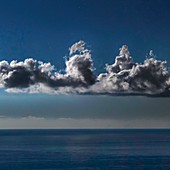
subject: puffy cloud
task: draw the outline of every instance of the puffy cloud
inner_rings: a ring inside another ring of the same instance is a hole
[[[66,74],[71,77],[78,80],[83,82],[84,83],[88,85],[91,85],[95,83],[95,76],[93,72],[93,63],[90,52],[88,49],[85,49],[85,44],[83,41],[79,41],[79,42],[74,44],[70,49],[70,53],[71,57],[66,62]],[[75,53],[78,52],[78,54]]]
[[[87,50],[88,51],[86,48],[85,50],[85,42],[81,40],[78,42],[77,42],[74,44],[69,48],[70,54],[71,55],[77,52],[83,53]]]
[[[166,62],[164,61],[157,60],[154,58],[153,51],[150,51],[149,56],[142,64],[134,63],[126,45],[124,45],[120,50],[120,54],[116,57],[115,62],[113,65],[106,65],[106,67],[107,73],[103,73],[98,76],[98,89],[100,88],[99,92],[108,93],[128,93],[133,94],[131,93],[150,94],[156,94],[161,93],[167,91],[169,91],[170,84],[169,82],[170,78],[170,74],[166,66]]]
[[[55,67],[49,63],[44,63],[41,61],[37,61],[33,59],[27,59],[23,62],[11,61],[13,62],[1,61],[0,64],[0,87],[5,87],[7,92],[12,92],[19,93],[17,92],[32,93],[38,93],[67,94],[112,94],[121,95],[128,94],[153,95],[166,94],[170,95],[170,73],[166,66],[166,62],[155,59],[153,51],[151,50],[148,55],[146,59],[143,63],[135,63],[132,58],[128,49],[128,46],[124,45],[120,49],[120,53],[115,59],[114,64],[110,65],[106,64],[106,73],[102,73],[97,76],[94,73],[94,68],[91,53],[86,47],[85,41],[79,41],[71,46],[70,49],[69,56],[65,63],[66,64],[65,73],[62,74],[56,71]]]
[[[51,87],[55,88],[68,86],[69,87],[86,87],[94,83],[95,81],[95,76],[93,73],[93,62],[91,56],[90,51],[85,48],[85,43],[82,41],[79,42],[74,44],[70,49],[70,55],[68,60],[66,60],[66,67],[65,74],[61,74],[57,72],[53,71],[55,70],[54,66],[49,63],[44,63],[41,61],[37,61],[31,58],[26,60],[22,62],[12,61],[13,62],[9,63],[6,61],[1,61],[0,64],[0,80],[1,86],[2,86],[10,88],[24,88],[29,87],[38,83],[41,83],[47,86],[47,87]]]

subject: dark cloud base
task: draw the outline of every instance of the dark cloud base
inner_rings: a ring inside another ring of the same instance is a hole
[[[130,55],[128,48],[125,44],[120,50],[119,55],[115,59],[114,64],[110,65],[106,64],[106,72],[95,76],[94,67],[92,58],[91,53],[86,47],[84,41],[79,41],[71,46],[69,56],[65,63],[66,65],[65,72],[62,74],[56,71],[55,67],[49,63],[45,63],[29,58],[22,62],[12,61],[13,62],[1,61],[0,64],[0,86],[8,92],[38,93],[66,94],[98,94],[120,96],[135,95],[142,95],[152,97],[170,97],[170,73],[166,66],[166,61],[161,61],[156,59],[152,50],[148,55],[143,63],[135,63]]]

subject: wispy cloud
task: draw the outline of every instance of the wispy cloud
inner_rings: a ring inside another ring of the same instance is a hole
[[[170,96],[170,73],[166,66],[166,62],[158,60],[154,57],[153,51],[150,51],[146,59],[143,63],[135,63],[132,58],[128,49],[128,46],[124,45],[120,49],[119,55],[115,58],[115,62],[111,65],[106,64],[106,72],[95,76],[93,62],[90,50],[86,48],[86,45],[84,41],[79,41],[72,45],[69,49],[69,56],[65,63],[66,65],[65,72],[62,74],[56,71],[55,67],[50,63],[43,63],[42,61],[38,61],[31,58],[25,60],[21,62],[13,61],[9,62],[5,61],[0,61],[0,87],[4,87],[7,92],[12,93],[40,93],[63,94],[98,94],[121,95],[152,95],[154,96],[159,95],[166,96]]]

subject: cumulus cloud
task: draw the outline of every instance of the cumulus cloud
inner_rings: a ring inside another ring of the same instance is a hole
[[[85,48],[85,43],[82,41],[79,42],[74,44],[70,49],[70,55],[68,60],[66,60],[66,65],[65,74],[61,74],[57,72],[53,71],[55,70],[54,66],[49,63],[43,63],[42,61],[38,61],[31,58],[27,59],[26,60],[22,62],[12,61],[9,63],[6,61],[1,61],[0,64],[0,81],[1,87],[14,88],[24,88],[29,87],[36,84],[41,83],[48,87],[51,87],[56,89],[59,87],[87,87],[90,85],[94,84],[95,80],[95,76],[93,73],[93,62],[91,56],[90,51]]]
[[[150,94],[154,94],[161,93],[167,91],[169,91],[170,85],[170,74],[166,66],[166,62],[164,61],[156,60],[153,55],[153,51],[150,51],[149,55],[146,60],[142,64],[134,63],[132,58],[129,53],[128,46],[124,45],[120,50],[120,54],[116,57],[115,62],[114,64],[110,65],[106,65],[106,69],[107,73],[103,73],[98,76],[98,87],[96,88],[100,88],[100,93],[103,89],[103,92],[108,93],[115,93],[113,92],[120,93],[133,93]]]
[[[155,59],[153,51],[151,50],[148,55],[146,59],[143,63],[135,63],[129,52],[127,45],[123,45],[118,56],[115,58],[115,62],[111,65],[106,64],[106,72],[95,76],[93,62],[90,50],[86,48],[86,45],[84,41],[79,41],[72,45],[69,49],[69,56],[65,62],[66,65],[65,72],[62,74],[56,71],[55,67],[50,63],[45,63],[29,58],[22,62],[12,61],[10,63],[6,61],[0,61],[0,87],[4,87],[7,92],[14,93],[22,92],[27,93],[41,93],[64,94],[105,94],[122,95],[126,94],[133,95],[131,94],[149,95],[153,95],[170,94],[170,73],[166,66],[166,62]]]

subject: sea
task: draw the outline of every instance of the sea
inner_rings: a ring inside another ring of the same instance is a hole
[[[0,130],[0,170],[170,170],[170,129],[69,129],[51,130],[44,129],[38,130]]]

